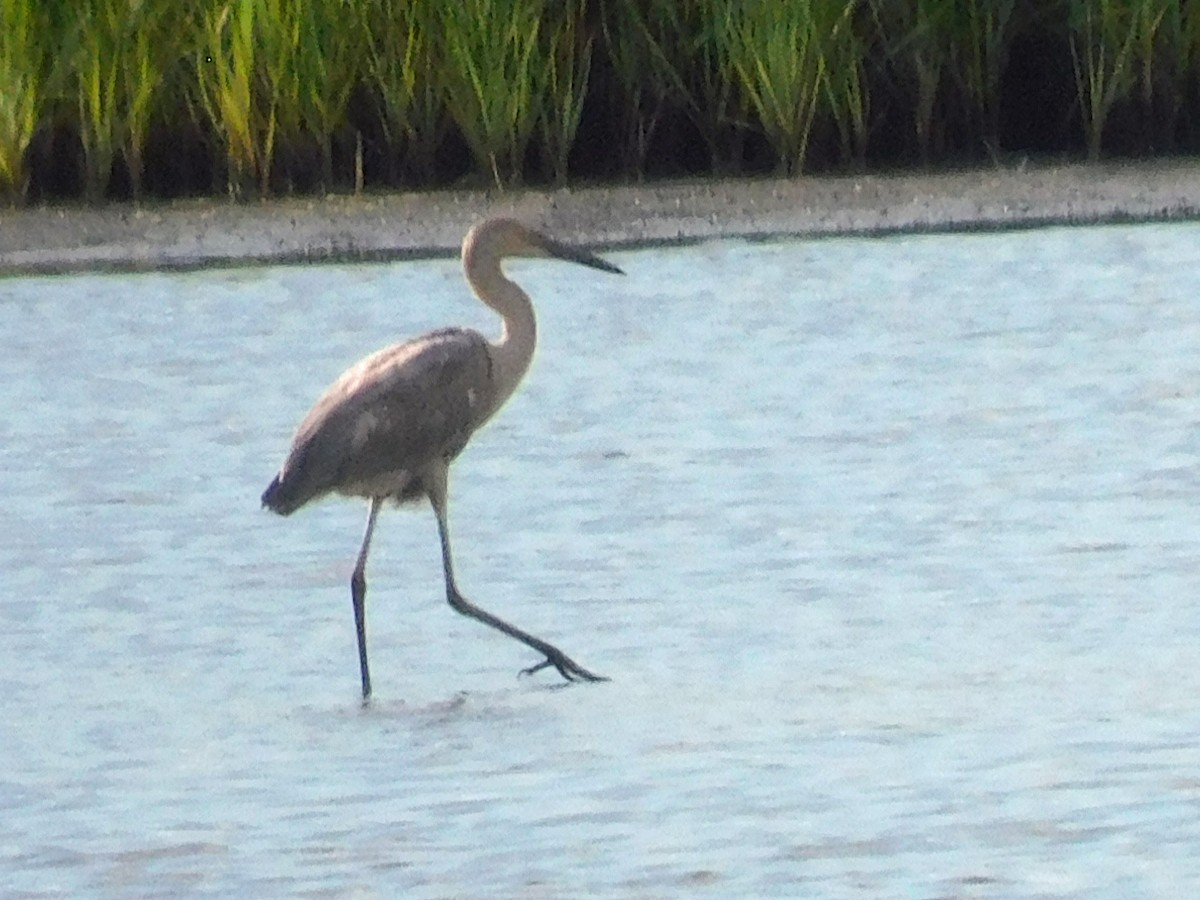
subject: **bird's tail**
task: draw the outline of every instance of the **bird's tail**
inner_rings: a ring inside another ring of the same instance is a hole
[[[301,506],[303,501],[298,499],[290,489],[288,484],[277,474],[262,495],[262,505],[273,512],[285,516],[289,515]]]

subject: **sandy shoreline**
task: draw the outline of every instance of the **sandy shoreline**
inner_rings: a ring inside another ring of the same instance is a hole
[[[138,207],[123,204],[99,208],[38,208],[0,212],[0,274],[180,268],[323,259],[390,259],[455,254],[467,226],[485,214],[510,214],[567,240],[604,247],[622,247],[728,237],[808,236],[978,229],[1121,221],[1159,221],[1200,217],[1200,160],[1173,160],[1164,162],[998,168],[934,174],[858,175],[793,179],[726,180],[511,193],[442,192],[293,199],[242,205],[207,200]]]

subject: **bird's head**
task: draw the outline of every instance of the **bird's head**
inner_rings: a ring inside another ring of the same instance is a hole
[[[465,237],[462,251],[464,260],[489,258],[497,263],[507,257],[556,258],[616,274],[624,274],[621,269],[590,252],[561,243],[514,220],[505,218],[489,218],[473,226]]]

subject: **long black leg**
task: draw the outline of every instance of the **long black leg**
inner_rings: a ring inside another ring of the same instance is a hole
[[[429,486],[429,495],[437,520],[441,545],[448,602],[455,611],[473,618],[521,642],[546,656],[542,662],[523,670],[519,673],[527,675],[552,666],[568,681],[606,681],[610,679],[591,672],[575,662],[555,646],[507,622],[471,603],[458,591],[453,574],[451,551],[447,524],[444,474],[441,483]]]
[[[371,498],[367,522],[361,547],[351,579],[351,591],[355,620],[362,689],[362,697],[365,705],[371,694],[371,687],[367,654],[365,620],[365,604],[366,588],[365,569],[375,523],[383,501],[379,498]]]

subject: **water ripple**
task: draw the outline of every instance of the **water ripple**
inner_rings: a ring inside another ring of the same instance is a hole
[[[621,281],[547,264],[513,267],[540,305],[542,346],[526,386],[456,464],[452,516],[462,588],[478,603],[559,644],[613,682],[561,688],[552,673],[518,679],[531,654],[448,609],[431,514],[387,511],[372,549],[369,624],[377,698],[360,707],[347,580],[366,512],[359,503],[330,503],[283,521],[261,513],[257,500],[301,414],[340,368],[382,343],[453,321],[495,330],[487,312],[467,298],[454,262],[6,280],[0,290],[0,461],[6,504],[0,539],[0,761],[0,857],[5,896],[1030,896],[1184,896],[1200,882],[1200,781],[1196,501],[1200,480],[1200,277],[1190,265],[1200,226],[1183,225],[706,246],[625,254]]]

